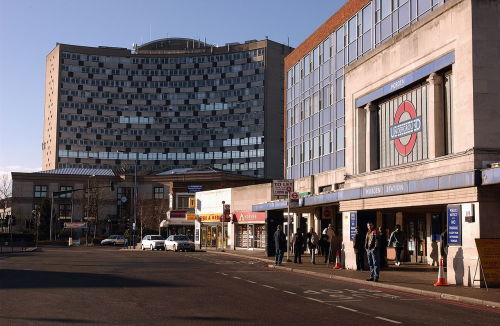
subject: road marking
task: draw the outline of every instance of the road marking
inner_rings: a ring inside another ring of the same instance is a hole
[[[263,284],[260,284],[264,287],[270,288],[274,289],[275,287]]]
[[[222,275],[227,276],[229,275],[225,273],[221,273]]]
[[[254,281],[248,280],[244,280],[247,282],[255,284],[257,283]]]
[[[289,291],[283,290],[283,292],[290,294],[295,295],[296,293]]]
[[[307,299],[318,302],[323,303],[324,303],[324,301],[314,298],[308,297],[304,297]]]
[[[376,317],[374,318],[382,320],[392,323],[397,324],[401,324],[401,322],[385,318],[381,317]]]
[[[358,310],[342,306],[338,305],[335,307],[339,308],[354,312],[358,312]]]
[[[242,279],[240,277],[234,276],[232,277],[235,279]]]

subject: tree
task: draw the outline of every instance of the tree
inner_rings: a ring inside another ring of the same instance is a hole
[[[40,207],[40,216],[39,237],[42,239],[49,239],[50,229],[51,207],[51,200],[48,198],[44,198],[41,200]]]
[[[0,208],[4,210],[5,213],[5,211],[9,204],[8,205],[9,200],[12,196],[12,181],[8,174],[3,174],[0,179]]]

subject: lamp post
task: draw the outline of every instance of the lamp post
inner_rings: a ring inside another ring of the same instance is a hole
[[[225,245],[224,240],[224,228],[225,210],[225,201],[222,201],[222,220],[221,218],[222,224],[222,238],[221,251],[224,252]]]

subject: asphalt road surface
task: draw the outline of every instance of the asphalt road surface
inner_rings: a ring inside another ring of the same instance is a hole
[[[499,325],[500,315],[498,310],[464,304],[339,281],[268,269],[265,263],[250,259],[205,252],[188,253],[155,251],[122,251],[115,248],[44,248],[42,252],[0,256],[0,325],[240,325],[398,325]]]

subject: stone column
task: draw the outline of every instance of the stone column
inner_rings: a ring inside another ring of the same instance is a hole
[[[366,138],[367,140],[366,131],[366,111],[362,108],[358,108],[360,109],[356,109],[356,118],[355,135],[356,153],[356,157],[354,170],[354,174],[362,173],[366,171]]]
[[[366,116],[366,155],[366,166],[365,171],[367,172],[372,171],[378,169],[378,128],[377,124],[378,120],[377,110],[377,106],[370,102],[365,106]]]
[[[445,155],[445,129],[444,116],[445,118],[444,110],[443,77],[435,73],[432,73],[427,80],[429,84],[428,89],[428,157],[433,158]]]

